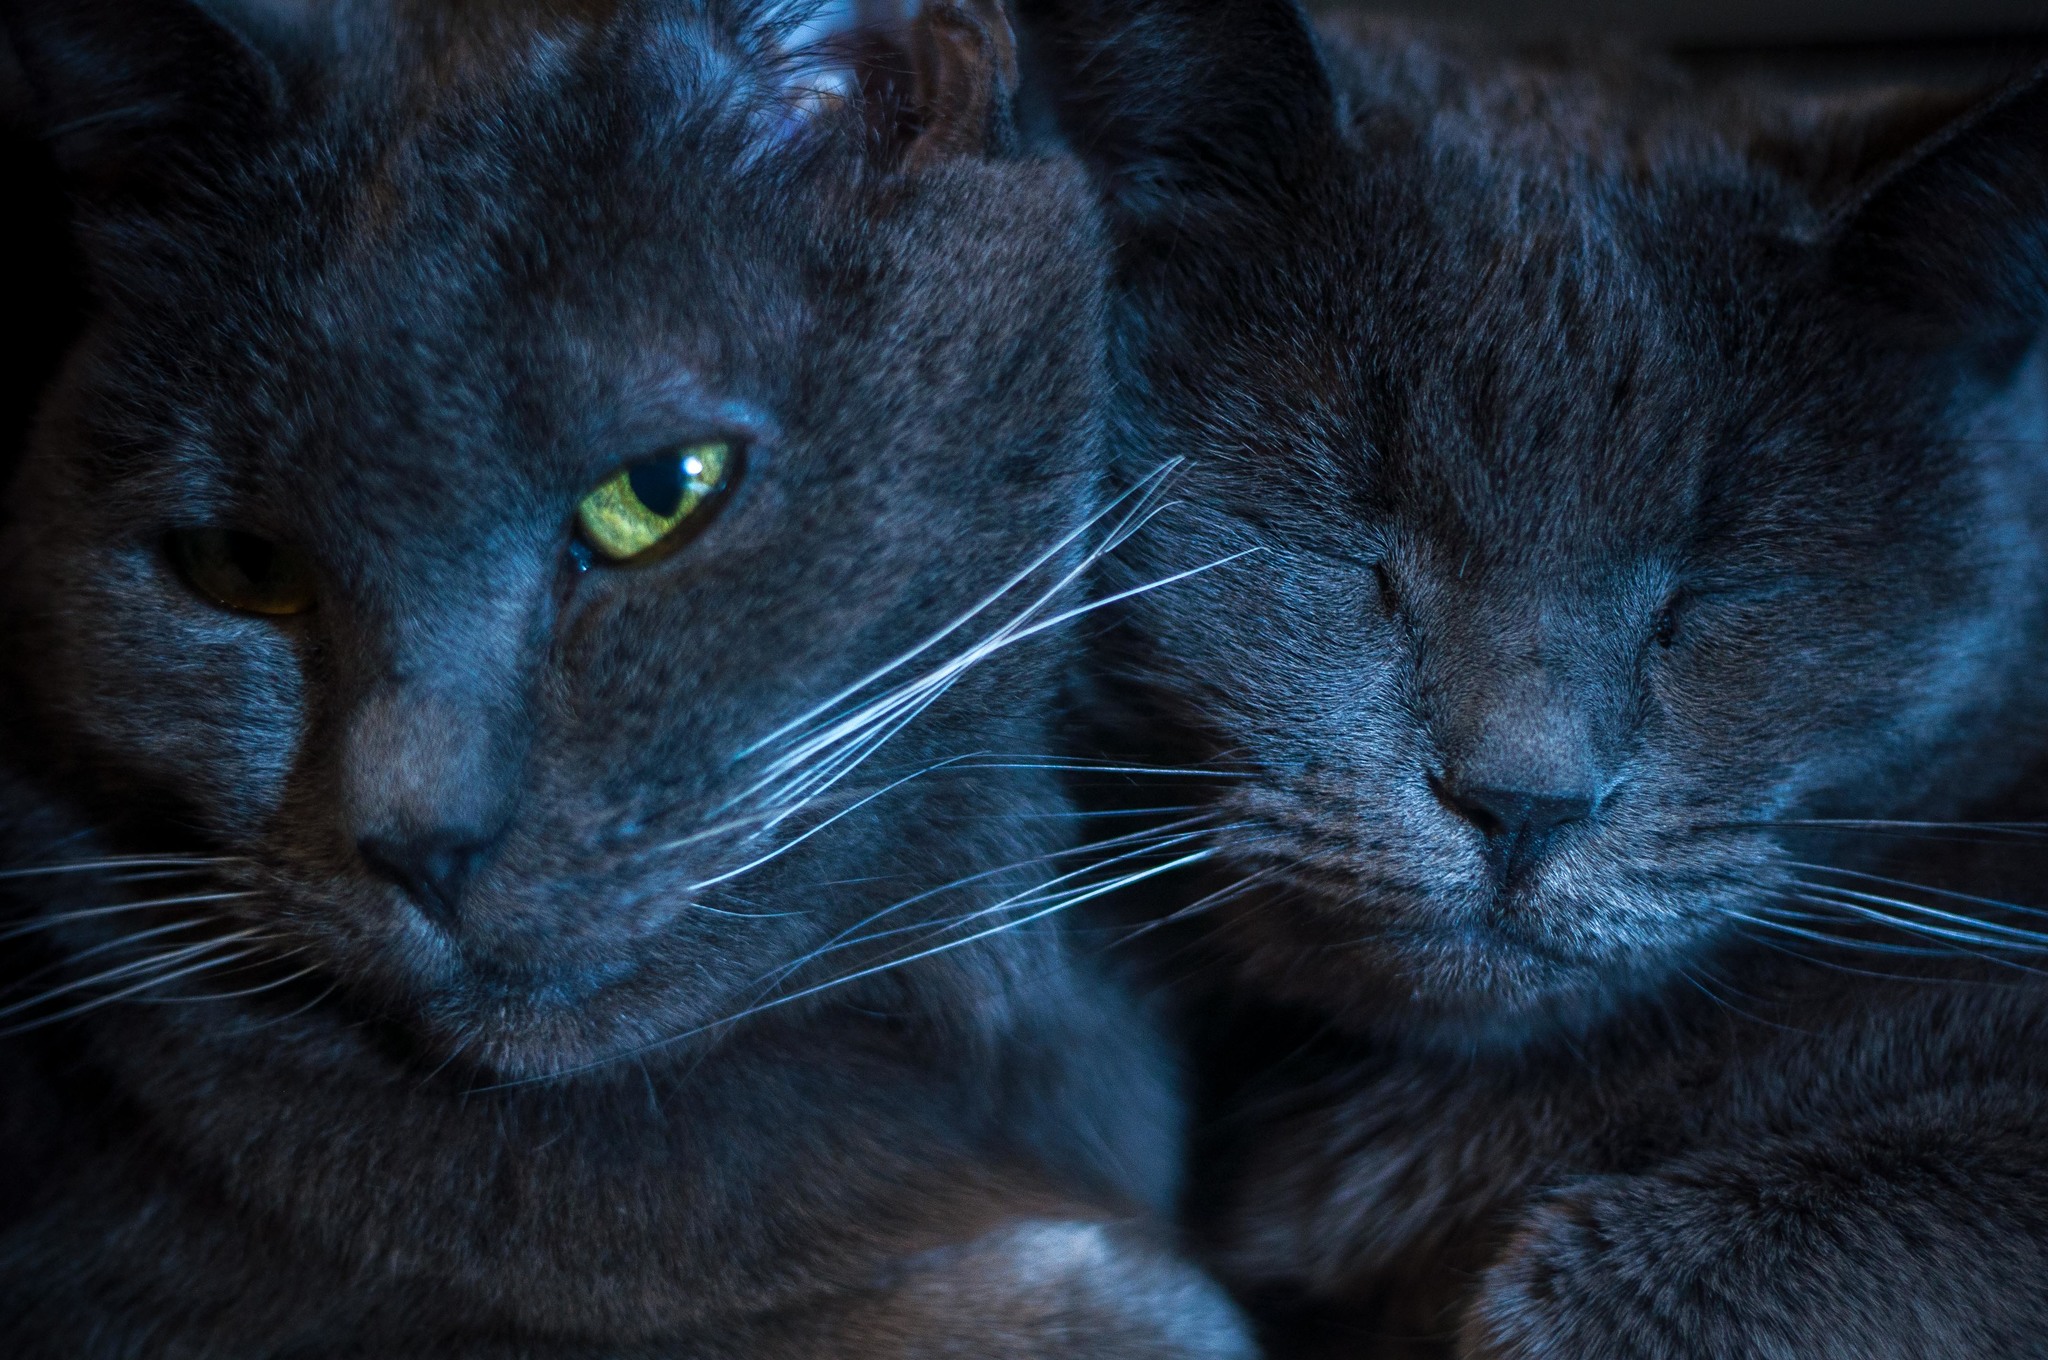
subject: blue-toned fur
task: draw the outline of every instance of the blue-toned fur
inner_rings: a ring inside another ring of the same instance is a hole
[[[1067,164],[1007,154],[1007,49],[999,18],[935,4],[911,28],[818,49],[781,9],[734,0],[200,6],[177,0],[11,0],[2,12],[72,199],[92,295],[83,335],[46,400],[0,525],[0,824],[7,867],[0,1057],[0,1352],[15,1357],[1238,1355],[1246,1344],[1228,1306],[1146,1223],[1177,1183],[1179,1112],[1171,1069],[1143,1014],[1048,921],[1008,931],[1032,889],[1071,865],[1068,805],[1045,761],[1070,659],[1064,633],[989,652],[867,754],[764,811],[763,778],[818,721],[775,732],[928,641],[866,699],[959,656],[1080,559],[1099,509],[1099,246],[1086,187]],[[593,569],[572,540],[577,500],[624,464],[705,437],[745,445],[745,474],[699,537],[657,563]],[[314,608],[283,619],[226,612],[181,581],[165,535],[211,525],[297,546],[313,564]],[[415,901],[362,847],[451,831],[483,847],[459,900]],[[784,784],[857,749],[842,741],[781,772]],[[1048,551],[1047,568],[976,616],[969,612]]]
[[[2048,1068],[2030,917],[1843,872],[1926,879],[1959,866],[1857,850],[1897,841],[1791,825],[1816,819],[1982,817],[2039,753],[2048,595],[2048,367],[2036,342],[2048,305],[2048,79],[1975,100],[1903,93],[1818,101],[1721,86],[1603,47],[1516,55],[1396,29],[1311,25],[1291,3],[1049,2],[1028,7],[1027,46],[1070,144],[1094,166],[1113,226],[1117,456],[1134,472],[1182,456],[1181,507],[1130,546],[1111,585],[1249,555],[1125,608],[1099,655],[1122,753],[1217,770],[1207,806],[1222,867],[1170,907],[1199,903],[1192,951],[1217,963],[1197,1018],[1213,1057],[1217,1122],[1192,1201],[1229,1271],[1269,1312],[1281,1353],[1611,1356],[2036,1354],[2048,1329]]]

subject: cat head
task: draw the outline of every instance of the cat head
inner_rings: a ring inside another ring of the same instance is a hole
[[[861,924],[892,908],[891,927],[972,916],[960,893],[901,901],[1044,850],[1048,774],[961,772],[945,763],[976,749],[1033,752],[1063,664],[1058,644],[991,641],[1074,554],[1095,506],[1099,256],[1079,175],[1007,152],[1008,47],[985,13],[942,4],[889,29],[830,33],[814,11],[722,0],[492,6],[203,6],[178,0],[53,0],[8,11],[51,147],[70,184],[93,291],[91,315],[5,502],[12,821],[38,831],[16,862],[146,853],[208,874],[149,894],[175,899],[150,950],[122,945],[145,914],[79,918],[62,937],[168,987],[177,968],[213,992],[290,977],[355,1014],[391,1019],[424,1050],[514,1075],[553,1072],[685,1033],[791,989],[876,962]],[[994,972],[989,946],[930,964],[964,988]]]
[[[1386,31],[1322,47],[1294,5],[1044,5],[1033,34],[1057,80],[1071,142],[1094,160],[1117,235],[1115,363],[1126,398],[1116,442],[1135,467],[1182,455],[1181,509],[1127,549],[1127,569],[1145,578],[1252,554],[1131,605],[1107,661],[1188,746],[1175,754],[1232,770],[1217,796],[1222,938],[1268,986],[1365,1023],[1412,1023],[1444,1034],[1517,1036],[1664,980],[1797,887],[1781,822],[1824,815],[1889,815],[2007,770],[1977,740],[2029,661],[2017,639],[2038,626],[2039,415],[2020,396],[2042,371],[2025,357],[2048,299],[2048,84],[2037,79],[1962,115],[1902,158],[1890,154],[1939,112],[1923,100],[1850,112],[1711,92],[1668,70],[1603,54],[1525,64]]]

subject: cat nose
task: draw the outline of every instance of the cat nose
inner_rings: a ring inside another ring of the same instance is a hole
[[[358,842],[359,853],[372,871],[399,886],[421,909],[446,928],[459,922],[459,907],[464,890],[490,849],[490,838],[446,831],[408,839],[369,836]]]
[[[1592,789],[1536,789],[1450,782],[1439,788],[1440,796],[1457,813],[1482,833],[1497,877],[1504,883],[1515,880],[1545,853],[1558,830],[1591,817],[1598,801]]]
[[[473,696],[447,686],[387,685],[367,699],[348,732],[345,751],[343,825],[367,869],[402,888],[417,909],[444,928],[455,928],[465,892],[512,820],[523,756],[518,726]]]

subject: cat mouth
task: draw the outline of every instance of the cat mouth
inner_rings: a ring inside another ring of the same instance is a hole
[[[1229,909],[1230,927],[1252,972],[1290,998],[1366,1021],[1369,1027],[1451,1025],[1477,1033],[1605,1010],[1615,999],[1668,976],[1703,939],[1726,931],[1733,881],[1705,873],[1694,880],[1643,871],[1661,858],[1645,853],[1607,873],[1604,866],[1551,861],[1514,876],[1494,875],[1475,859],[1460,871],[1429,872],[1452,855],[1446,850],[1399,856],[1322,854],[1290,860],[1263,837],[1230,856],[1224,879],[1263,885]]]

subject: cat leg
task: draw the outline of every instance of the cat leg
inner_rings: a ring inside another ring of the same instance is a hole
[[[1871,1360],[2048,1354],[2048,1126],[2039,1109],[1996,1120],[1969,1117],[1975,1095],[1930,1100],[1909,1115],[1684,1158],[1651,1174],[1592,1178],[1565,1185],[1526,1216],[1465,1316],[1459,1353],[1468,1360],[1586,1360],[1590,1358],[1768,1357],[1774,1360]]]

